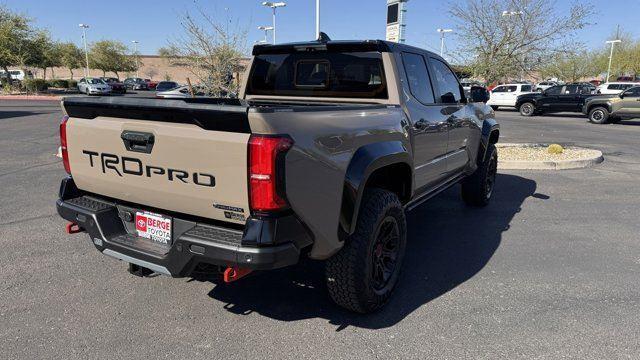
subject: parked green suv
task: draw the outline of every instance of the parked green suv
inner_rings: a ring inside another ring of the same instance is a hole
[[[623,119],[636,118],[640,118],[640,86],[636,86],[628,89],[620,94],[611,95],[595,96],[587,99],[583,107],[583,113],[588,116],[590,122],[598,124],[604,124],[608,122],[617,122]]]

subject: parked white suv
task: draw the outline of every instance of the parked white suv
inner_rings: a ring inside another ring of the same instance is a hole
[[[13,81],[18,81],[22,82],[23,81],[27,78],[33,78],[33,74],[32,72],[28,70],[16,69],[9,69],[9,73],[12,80]],[[4,70],[0,70],[0,78],[6,78],[6,73]]]
[[[487,104],[490,105],[496,111],[500,106],[515,107],[518,96],[524,94],[533,92],[533,85],[529,84],[505,84],[495,87],[491,92],[490,98]]]
[[[598,94],[618,94],[632,87],[640,86],[640,83],[628,82],[612,82],[608,83],[605,83],[597,87],[596,92]]]
[[[553,81],[544,81],[537,84],[536,85],[534,90],[538,92],[542,92],[547,89],[553,86],[558,85],[558,83]]]

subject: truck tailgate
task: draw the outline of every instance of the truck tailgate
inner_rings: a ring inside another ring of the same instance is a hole
[[[245,132],[231,132],[219,130],[208,130],[193,123],[162,121],[153,121],[100,115],[99,111],[94,118],[74,117],[71,111],[67,125],[67,143],[71,172],[78,189],[154,208],[230,222],[244,224],[249,212],[247,182],[247,146],[250,134]],[[138,140],[145,140],[152,145],[146,148]]]

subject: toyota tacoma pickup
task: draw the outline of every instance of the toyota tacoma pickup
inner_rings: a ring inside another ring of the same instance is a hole
[[[591,123],[600,124],[604,124],[608,122],[616,123],[623,119],[640,118],[640,86],[636,86],[628,89],[619,94],[601,95],[596,97],[592,97],[586,100],[582,110],[583,114],[587,115]]]
[[[312,42],[255,46],[238,99],[208,98],[164,99],[119,98],[67,98],[62,101],[65,115],[60,125],[61,153],[68,176],[62,180],[56,209],[67,222],[67,232],[87,232],[94,247],[102,253],[129,263],[129,270],[139,276],[154,272],[182,278],[205,269],[221,272],[226,283],[236,280],[252,271],[281,268],[298,263],[302,257],[325,261],[328,293],[337,304],[355,312],[367,313],[383,306],[397,284],[407,242],[406,212],[453,185],[461,182],[461,199],[473,206],[488,205],[496,180],[498,128],[484,88],[474,88],[467,99],[453,70],[439,55],[417,48],[378,40],[358,41],[332,41],[325,38]]]

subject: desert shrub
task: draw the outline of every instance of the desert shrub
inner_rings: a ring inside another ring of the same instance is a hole
[[[547,151],[550,154],[562,154],[564,150],[562,146],[558,144],[552,144],[548,146]]]
[[[48,80],[47,83],[48,87],[61,88],[67,88],[69,87],[69,83],[68,80],[64,79],[50,79],[52,80]]]
[[[23,86],[27,91],[38,92],[46,90],[48,87],[47,81],[43,79],[26,79],[22,82]]]

